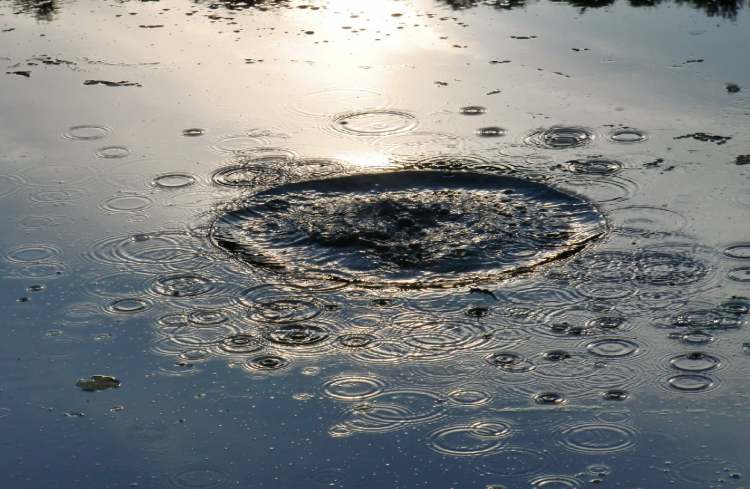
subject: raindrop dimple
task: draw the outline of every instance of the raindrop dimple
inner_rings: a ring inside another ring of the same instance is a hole
[[[594,138],[594,134],[591,130],[581,127],[554,126],[549,128],[536,130],[527,136],[525,140],[527,144],[544,149],[554,149],[556,150],[578,148],[590,144]]]
[[[126,157],[130,154],[130,150],[126,147],[122,146],[108,146],[100,148],[96,151],[96,155],[98,158],[109,159],[117,159]]]
[[[613,130],[609,133],[608,138],[612,141],[617,143],[626,144],[640,143],[645,141],[649,138],[646,133],[634,128],[624,127]]]
[[[252,358],[245,363],[251,368],[258,370],[276,370],[285,368],[289,366],[290,361],[282,357],[273,355],[263,355]]]
[[[407,112],[396,110],[384,109],[382,110],[372,110],[351,112],[340,114],[334,117],[332,122],[332,126],[335,131],[347,134],[362,136],[381,136],[402,133],[410,131],[417,127],[418,123],[418,119],[413,115]]]
[[[615,358],[628,356],[639,352],[640,348],[638,344],[632,341],[618,338],[610,338],[593,341],[587,345],[587,350],[591,353],[600,357]]]

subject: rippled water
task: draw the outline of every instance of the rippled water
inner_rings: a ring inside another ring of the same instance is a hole
[[[747,486],[750,267],[748,143],[750,72],[741,49],[750,39],[745,1],[576,2],[518,1],[180,1],[123,2],[0,0],[0,202],[5,233],[0,241],[0,283],[5,294],[0,419],[3,429],[0,487],[12,489],[114,487],[201,489],[239,487],[455,487],[500,488],[669,487],[740,489]]]

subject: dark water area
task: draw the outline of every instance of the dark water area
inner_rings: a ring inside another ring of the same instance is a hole
[[[750,475],[750,232],[750,65],[747,61],[750,25],[745,1],[438,1],[184,1],[0,0],[0,281],[2,320],[0,396],[0,488],[470,488],[748,488]]]

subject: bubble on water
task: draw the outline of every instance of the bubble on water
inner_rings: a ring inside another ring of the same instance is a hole
[[[127,314],[132,314],[144,311],[150,309],[151,303],[145,299],[135,298],[124,298],[112,302],[107,306],[107,310],[111,312]]]
[[[612,453],[630,449],[635,446],[638,440],[638,432],[631,428],[623,425],[605,424],[584,424],[565,428],[559,431],[559,442],[564,447],[579,452],[592,454],[601,453]]]
[[[153,179],[152,184],[154,186],[163,189],[174,189],[187,187],[196,183],[197,179],[195,176],[189,173],[173,172],[171,173],[166,173],[158,175]]]
[[[354,401],[366,399],[377,395],[382,392],[385,387],[385,382],[381,379],[377,377],[360,375],[352,375],[350,376],[341,376],[331,379],[324,384],[324,390],[325,394],[332,398],[347,401]]]
[[[465,115],[473,116],[485,114],[488,110],[484,107],[480,106],[464,106],[459,109],[459,113]]]
[[[427,444],[429,448],[443,454],[454,456],[475,456],[485,454],[496,450],[504,444],[504,439],[510,432],[510,426],[507,422],[499,421],[492,422],[484,421],[479,421],[468,425],[451,426],[439,428],[428,435]]]
[[[684,392],[700,392],[709,390],[715,387],[716,383],[713,379],[707,376],[698,374],[680,374],[678,375],[672,376],[667,379],[667,386],[674,390]]]
[[[597,157],[598,158],[591,158],[570,160],[566,163],[569,170],[574,173],[588,175],[612,175],[621,171],[624,165],[619,161],[601,158]]]
[[[621,401],[625,400],[629,397],[629,393],[625,390],[619,389],[609,389],[602,394],[603,399],[610,401]]]
[[[410,131],[417,127],[418,123],[418,119],[413,115],[407,112],[397,110],[383,109],[378,110],[371,110],[347,112],[336,115],[332,120],[332,127],[335,131],[347,134],[362,136],[381,136],[401,133]]]
[[[750,282],[750,267],[739,267],[728,271],[727,278],[732,281],[745,283],[746,282]]]
[[[501,127],[497,126],[489,126],[485,127],[482,127],[476,130],[476,135],[480,137],[487,138],[493,138],[502,137],[507,134],[507,130]]]
[[[89,125],[77,125],[69,128],[63,135],[67,139],[78,141],[86,141],[102,139],[106,137],[111,133],[111,129],[105,126]]]
[[[145,210],[153,205],[153,200],[149,197],[137,194],[125,194],[123,195],[119,195],[107,199],[100,204],[100,208],[107,213],[112,214],[127,213],[125,214],[136,213]]]
[[[628,127],[623,127],[611,131],[608,135],[608,139],[614,142],[624,144],[629,144],[638,143],[646,141],[648,137],[646,133],[640,130]]]
[[[95,154],[97,158],[108,159],[117,159],[126,157],[130,155],[130,151],[127,147],[123,146],[106,146],[98,149]]]
[[[559,126],[554,126],[546,129],[539,129],[528,135],[525,139],[526,144],[544,149],[570,149],[585,146],[591,143],[594,138],[594,133],[589,128],[570,126],[571,127]]]
[[[590,342],[586,347],[589,352],[597,356],[609,358],[618,358],[633,355],[640,352],[640,348],[639,344],[633,341],[620,338],[607,338]]]
[[[228,480],[228,475],[224,472],[212,466],[204,465],[195,465],[182,470],[176,473],[169,478],[172,485],[179,489],[216,489],[224,486]]]
[[[182,130],[182,135],[186,137],[196,137],[201,136],[205,134],[205,130],[200,128],[190,128]]]
[[[674,356],[669,359],[669,365],[673,368],[681,371],[692,372],[703,372],[715,369],[721,366],[721,361],[718,357],[702,352],[696,351]]]
[[[225,213],[212,225],[213,242],[244,263],[295,278],[333,278],[378,286],[393,284],[420,287],[474,282],[478,279],[508,275],[576,252],[605,232],[604,218],[590,204],[546,186],[514,178],[463,173],[423,172],[413,171],[343,177],[284,186],[261,193],[241,203],[238,210]],[[449,247],[444,244],[449,240],[454,244]]]

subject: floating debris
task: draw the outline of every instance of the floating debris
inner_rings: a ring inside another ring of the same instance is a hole
[[[116,82],[103,80],[87,80],[83,82],[83,85],[90,86],[97,85],[101,85],[109,87],[142,87],[142,85],[138,83],[134,82],[126,81],[120,81]]]
[[[112,376],[102,375],[93,375],[88,378],[80,378],[75,385],[85,391],[94,392],[92,391],[104,390],[112,388],[119,388],[121,384],[120,380]]]

